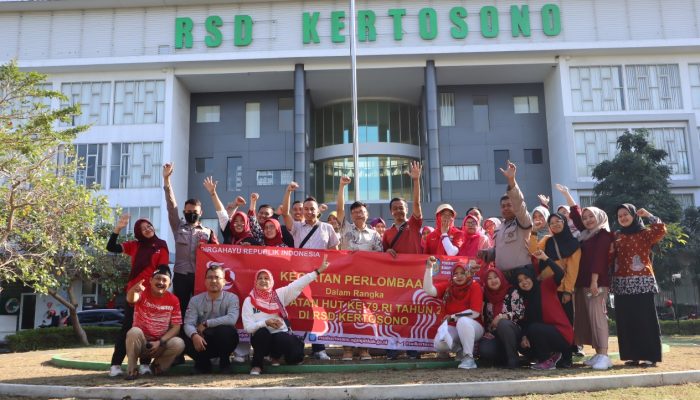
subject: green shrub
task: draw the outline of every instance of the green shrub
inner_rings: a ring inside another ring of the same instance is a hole
[[[695,320],[683,320],[679,321],[671,320],[667,320],[659,321],[662,335],[700,335],[700,318]],[[616,324],[614,320],[609,319],[609,331],[611,335],[616,335]]]
[[[6,338],[9,349],[14,352],[54,349],[81,346],[74,332],[72,327],[51,327],[20,331]],[[91,344],[95,344],[97,340],[102,339],[105,344],[113,344],[119,332],[120,328],[116,327],[109,327],[88,326],[84,327],[88,340]]]

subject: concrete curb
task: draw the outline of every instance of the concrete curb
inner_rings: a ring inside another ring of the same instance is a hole
[[[566,392],[593,391],[631,387],[648,387],[700,382],[700,370],[643,374],[525,380],[455,383],[399,385],[383,385],[361,386],[238,388],[215,388],[199,387],[195,388],[119,387],[83,387],[0,384],[0,395],[13,395],[58,398],[73,397],[78,398],[125,399],[159,399],[188,400],[200,398],[228,400],[281,399],[325,399],[329,400],[362,399],[432,399],[474,397],[511,396],[530,394],[550,394]]]

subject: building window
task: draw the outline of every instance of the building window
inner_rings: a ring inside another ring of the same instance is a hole
[[[454,93],[440,93],[440,120],[441,126],[455,126],[455,98]]]
[[[626,80],[629,109],[634,110],[657,110],[682,109],[682,96],[680,84],[679,68],[677,64],[666,64],[664,65],[630,65],[626,66]]]
[[[227,191],[232,192],[241,192],[243,185],[243,170],[242,161],[241,157],[227,157]]]
[[[103,185],[106,181],[106,174],[107,170],[106,165],[106,144],[77,144],[75,147],[75,156],[77,157],[78,163],[75,175],[75,179],[77,184],[90,187],[96,185]]]
[[[278,130],[281,132],[293,132],[294,112],[294,98],[278,98]]]
[[[592,66],[588,67],[570,67],[570,80],[572,99],[572,105],[573,111],[580,112],[605,111],[612,111],[623,110],[622,74],[620,66]]]
[[[111,82],[76,82],[72,83],[63,83],[61,86],[61,92],[68,98],[66,102],[61,102],[61,107],[65,107],[73,105],[79,104],[81,108],[81,114],[73,116],[72,126],[91,124],[100,125],[108,125],[111,94]]]
[[[681,206],[681,209],[684,210],[688,208],[695,208],[694,194],[690,193],[683,193],[681,194],[673,194],[673,196],[678,202]]]
[[[589,195],[581,195],[579,196],[580,202],[580,206],[581,208],[590,207],[594,206],[595,198],[595,196]]]
[[[211,106],[197,106],[197,112],[196,123],[216,123],[220,122],[220,105],[213,105]]]
[[[488,96],[474,96],[473,99],[474,128],[475,132],[484,133],[490,131],[489,112]]]
[[[580,177],[592,177],[592,171],[600,162],[613,159],[618,154],[617,138],[629,130],[625,128],[612,128],[610,129],[575,129],[575,139],[577,174]],[[663,163],[671,168],[673,175],[685,175],[690,174],[689,159],[685,129],[680,127],[661,127],[657,128],[648,128],[649,140],[656,148],[665,150],[668,154]]]
[[[146,81],[119,81],[115,82],[114,114],[114,125],[126,124],[156,124],[163,123],[165,111],[165,81],[161,80],[150,80]]]
[[[386,156],[364,156],[359,158],[359,198],[363,201],[385,201],[395,197],[410,198],[412,191],[412,183],[408,173],[411,159],[402,157]],[[354,162],[352,157],[346,157],[315,162],[314,172],[315,192],[321,202],[334,201],[337,193],[340,177],[344,175],[350,176],[353,180],[348,186],[349,202],[354,197],[355,185],[358,180],[354,178]]]
[[[119,207],[114,210],[114,214],[115,224],[121,214],[126,213],[130,215],[130,222],[123,231],[125,235],[133,234],[133,227],[135,222],[139,219],[147,219],[150,221],[157,231],[161,229],[160,218],[160,207]]]
[[[524,160],[526,164],[542,164],[543,162],[543,158],[542,149],[524,149]]]
[[[214,159],[211,157],[205,157],[201,158],[195,158],[195,173],[202,174],[213,174],[213,169]]]
[[[509,150],[494,150],[494,156],[495,178],[495,182],[498,184],[506,184],[508,183],[506,179],[500,171],[501,168],[506,169],[506,164],[510,159]]]
[[[246,139],[256,138],[260,138],[260,103],[255,102],[251,103],[245,103],[246,111],[245,134]]]
[[[419,139],[419,129],[421,125],[419,108],[409,104],[396,103],[381,101],[359,101],[358,106],[358,138],[360,143],[400,143],[418,145]],[[339,103],[313,110],[311,133],[315,140],[316,148],[327,146],[352,143],[352,120],[350,103]]]
[[[478,181],[480,178],[479,169],[479,165],[457,165],[453,166],[443,166],[443,177],[444,181]]]
[[[694,109],[700,109],[700,64],[689,64],[690,83],[691,87],[691,92],[692,104]]]
[[[293,179],[293,170],[258,170],[256,176],[257,186],[288,185]]]
[[[160,142],[146,142],[142,143],[113,143],[112,147],[110,177],[110,188],[135,188],[158,187],[161,185],[162,145]]]
[[[514,114],[535,114],[539,113],[538,96],[513,96],[514,108]]]

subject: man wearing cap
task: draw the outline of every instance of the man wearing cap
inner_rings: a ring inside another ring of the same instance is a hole
[[[453,256],[457,254],[461,245],[462,245],[464,236],[462,231],[454,226],[456,212],[450,204],[440,204],[436,211],[436,223],[435,230],[428,235],[426,239],[426,245],[424,251],[425,254],[440,255],[446,255]]]
[[[181,354],[185,346],[184,342],[178,335],[182,321],[179,302],[177,297],[168,291],[171,280],[171,273],[168,265],[160,265],[154,272],[149,282],[148,290],[144,285],[144,279],[133,285],[127,293],[127,303],[134,305],[134,318],[132,327],[126,334],[126,349],[128,360],[128,367],[127,380],[132,380],[138,377],[137,361],[140,355],[144,354],[152,357],[151,370],[154,375],[160,375],[169,368],[176,356]]]
[[[207,291],[192,297],[187,308],[183,327],[186,339],[186,352],[195,362],[194,373],[210,373],[212,368],[210,359],[215,357],[219,358],[219,368],[222,373],[230,372],[231,364],[229,357],[238,344],[239,338],[235,325],[239,317],[240,310],[238,297],[233,293],[223,290],[226,281],[223,268],[217,264],[213,264],[206,270],[205,281]]]

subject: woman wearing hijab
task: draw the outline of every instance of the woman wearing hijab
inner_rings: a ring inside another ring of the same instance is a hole
[[[558,299],[557,290],[564,276],[564,272],[558,264],[548,257],[544,251],[538,250],[532,254],[540,261],[540,271],[550,268],[554,274],[549,277],[538,281],[534,266],[522,267],[514,271],[518,286],[518,290],[525,302],[525,318],[520,322],[524,332],[520,345],[524,352],[533,354],[537,361],[531,368],[538,370],[551,370],[556,369],[556,364],[562,357],[562,353],[570,352],[574,337],[573,329]]]
[[[662,359],[661,350],[660,330],[654,302],[654,296],[658,289],[651,261],[652,247],[663,239],[666,233],[666,226],[661,220],[643,208],[638,210],[633,204],[625,203],[617,207],[618,222],[621,227],[615,234],[614,248],[615,252],[615,259],[612,281],[612,290],[615,295],[616,316],[618,340],[621,360],[628,360],[625,365],[655,366]],[[649,219],[650,226],[646,228],[641,217]]]
[[[378,217],[373,219],[369,222],[369,224],[372,228],[376,230],[380,237],[383,237],[384,233],[386,230],[386,223],[382,218]]]
[[[131,267],[125,291],[143,279],[149,279],[160,264],[168,266],[169,254],[166,242],[158,238],[151,222],[146,219],[140,219],[135,222],[133,232],[136,239],[118,244],[117,240],[122,229],[128,225],[129,215],[124,213],[119,219],[107,243],[107,250],[114,253],[123,253],[131,256]],[[114,377],[122,375],[121,365],[126,355],[125,339],[127,331],[132,327],[134,310],[132,305],[127,304],[124,311],[124,318],[119,335],[116,340],[110,368],[109,376]],[[149,360],[142,358],[139,373],[143,375],[150,373]]]
[[[566,187],[557,183],[556,188],[564,195],[570,208],[570,217],[580,232],[579,238],[581,249],[581,257],[579,265],[579,272],[576,280],[574,296],[575,317],[574,322],[575,342],[579,345],[591,345],[597,353],[583,363],[597,370],[605,370],[613,366],[608,356],[608,343],[609,335],[606,303],[610,286],[609,267],[610,250],[614,241],[614,236],[610,231],[607,214],[602,210],[596,207],[588,207],[581,209],[575,202]]]
[[[427,240],[428,235],[434,231],[435,230],[433,227],[427,226],[423,226],[421,229],[421,248],[425,251]]]
[[[479,343],[479,359],[490,361],[495,364],[504,365],[510,369],[519,367],[518,350],[518,345],[521,339],[521,329],[518,324],[524,316],[525,310],[524,302],[517,290],[509,284],[502,271],[492,266],[481,271],[481,280],[484,291],[484,326],[486,331]]]
[[[557,208],[557,213],[559,213],[563,215],[567,218],[567,223],[574,237],[578,239],[580,232],[579,230],[574,223],[570,215],[570,206],[566,205],[559,205]]]
[[[541,240],[547,235],[549,234],[549,230],[547,224],[550,214],[549,210],[541,205],[534,208],[532,213],[532,217],[533,223],[532,230],[533,238],[536,236],[537,243]]]
[[[484,331],[481,320],[481,312],[483,304],[483,293],[479,284],[473,281],[469,269],[462,264],[456,264],[453,269],[450,280],[433,284],[432,274],[437,260],[434,256],[427,259],[423,285],[423,289],[427,294],[440,299],[444,302],[443,308],[445,316],[444,326],[439,329],[435,339],[434,347],[440,352],[447,352],[452,351],[457,353],[457,358],[462,360],[457,368],[466,369],[478,368],[473,357],[473,350],[475,341],[480,339]]]
[[[238,245],[261,245],[254,237],[251,230],[247,214],[241,211],[236,211],[231,218],[229,223],[223,233],[225,239],[224,243]]]
[[[272,247],[288,247],[284,242],[283,235],[279,221],[273,218],[266,220],[263,225],[263,231],[264,245]]]
[[[550,215],[548,219],[548,225],[551,232],[551,236],[545,236],[538,244],[538,248],[544,251],[547,256],[561,267],[564,272],[564,276],[557,290],[559,299],[570,323],[573,325],[574,321],[574,306],[573,297],[576,280],[578,275],[581,252],[579,242],[573,235],[566,222],[567,218],[563,214],[556,213]],[[560,363],[560,367],[571,367],[572,363],[571,352],[565,352]],[[552,275],[551,269],[545,269],[539,277],[543,279]],[[572,351],[577,351],[575,345]]]
[[[424,254],[441,255],[448,255],[453,256],[457,254],[458,250],[462,243],[463,237],[462,231],[454,226],[454,221],[456,214],[451,205],[447,204],[440,204],[436,211],[436,223],[435,230],[428,235],[426,239],[426,244],[424,250]]]
[[[477,251],[489,248],[489,239],[479,228],[479,223],[478,218],[473,215],[468,215],[464,220],[462,225],[463,241],[458,250],[458,255],[467,257],[470,259],[477,259]]]
[[[499,228],[502,223],[499,218],[492,217],[484,221],[483,228],[486,234],[489,239],[489,248],[494,247],[495,239],[495,231]]]
[[[250,334],[250,341],[254,350],[250,375],[259,375],[262,371],[264,358],[269,356],[273,366],[279,365],[280,358],[284,357],[286,364],[298,364],[304,359],[304,345],[291,332],[291,328],[288,324],[288,317],[285,307],[297,298],[303,289],[320,276],[328,267],[327,257],[325,254],[322,264],[312,272],[305,274],[286,286],[274,290],[274,280],[271,272],[266,269],[259,270],[255,275],[254,286],[249,295],[244,301],[242,309],[242,320],[244,329]]]

